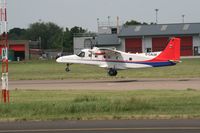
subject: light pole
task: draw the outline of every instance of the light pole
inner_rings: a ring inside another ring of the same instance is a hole
[[[108,16],[108,26],[110,26],[110,18],[112,17]]]
[[[42,41],[40,35],[38,39],[39,43],[39,45],[40,51],[42,49],[41,42]]]
[[[99,28],[99,18],[97,18],[97,24]]]
[[[99,23],[100,19],[98,17],[97,20],[97,31],[99,34],[100,21]]]
[[[156,15],[156,24],[158,24],[158,13],[159,9],[155,9]]]
[[[182,22],[183,24],[185,20],[183,19],[185,19],[185,15],[183,13],[182,18]]]

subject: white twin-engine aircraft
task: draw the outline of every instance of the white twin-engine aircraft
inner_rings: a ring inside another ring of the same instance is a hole
[[[117,70],[129,69],[136,68],[140,68],[159,67],[176,65],[179,61],[180,63],[180,39],[178,38],[171,38],[163,52],[138,53],[134,53],[136,54],[123,52],[122,51],[114,50],[106,48],[99,48],[95,47],[92,49],[83,49],[79,54],[75,55],[64,56],[60,57],[56,60],[58,63],[62,63],[67,64],[66,72],[67,71],[69,71],[69,65],[72,64],[83,64],[96,65],[103,68],[107,68],[108,70],[108,74],[111,76],[116,76],[117,74]]]

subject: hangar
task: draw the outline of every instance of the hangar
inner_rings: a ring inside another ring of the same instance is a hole
[[[76,53],[81,50],[79,49],[87,48],[92,46],[105,47],[114,47],[119,50],[127,52],[135,53],[148,52],[162,51],[165,47],[170,37],[177,37],[181,38],[181,56],[195,56],[200,55],[200,23],[178,23],[174,24],[160,24],[146,25],[124,26],[117,27],[119,28],[118,35],[117,32],[112,32],[113,26],[111,27],[107,27],[105,33],[103,30],[99,30],[99,31],[94,37],[94,33],[92,36],[76,37],[74,37],[74,52]],[[110,29],[110,32],[107,31]]]
[[[28,60],[29,58],[29,41],[25,40],[10,40],[8,41],[9,47],[9,60]],[[3,45],[1,43],[0,48],[0,56],[2,52],[2,49]]]
[[[200,23],[182,23],[180,24],[166,24],[146,25],[128,26],[124,26],[121,30],[119,35],[117,36],[121,39],[123,48],[122,50],[128,52],[134,52],[132,53],[141,52],[160,51],[164,50],[165,47],[170,37],[177,37],[181,38],[181,56],[187,56],[200,55]]]

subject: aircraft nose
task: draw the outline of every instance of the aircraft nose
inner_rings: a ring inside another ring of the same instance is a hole
[[[61,63],[62,61],[62,57],[60,57],[56,59],[57,64],[58,63]]]

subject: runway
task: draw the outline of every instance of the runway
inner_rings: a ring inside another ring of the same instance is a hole
[[[101,80],[30,80],[24,81],[26,80],[14,81],[9,81],[9,88],[12,90],[18,89],[19,90],[131,90],[150,89],[160,89],[158,90],[166,89],[179,90],[194,89],[199,90],[200,88],[200,78],[192,78],[184,79],[186,78],[181,78],[179,79],[121,79]]]
[[[21,133],[25,132],[38,133],[50,132],[63,133],[134,133],[132,132],[141,133],[199,133],[200,131],[200,120],[124,120],[116,121],[112,120],[114,121],[60,121],[32,122],[0,122],[0,133]]]

